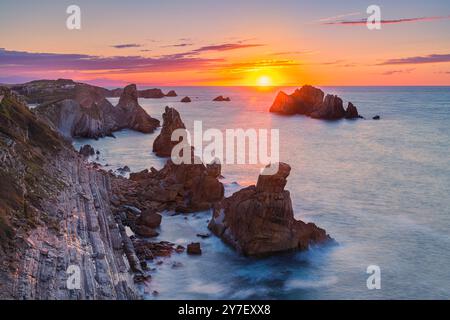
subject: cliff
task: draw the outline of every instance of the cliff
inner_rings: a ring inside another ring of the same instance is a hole
[[[139,298],[130,269],[131,261],[125,257],[125,242],[130,241],[121,230],[121,225],[114,218],[110,201],[112,196],[110,175],[104,171],[93,168],[83,161],[80,155],[55,131],[43,120],[30,111],[19,97],[4,86],[0,91],[0,201],[0,298],[7,299],[134,299]],[[67,284],[69,266],[78,267],[81,273],[81,285],[79,289],[68,289]]]
[[[72,99],[70,95],[60,100],[42,104],[35,108],[35,112],[40,116],[46,119],[65,137],[69,139],[73,137],[98,138],[111,135],[116,131],[123,129],[130,129],[146,133],[152,133],[159,125],[159,120],[155,119],[148,115],[138,102],[138,95],[136,85],[129,85],[122,91],[119,103],[115,108],[95,87],[82,84],[77,84]]]

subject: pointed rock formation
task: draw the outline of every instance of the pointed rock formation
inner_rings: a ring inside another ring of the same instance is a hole
[[[166,106],[163,115],[163,123],[161,132],[154,142],[153,147],[153,151],[157,156],[164,157],[170,157],[173,147],[180,142],[171,140],[173,132],[178,129],[185,129],[185,126],[181,119],[180,115],[176,109]]]
[[[357,108],[350,102],[349,101],[345,114],[345,118],[348,119],[352,119],[363,118],[363,117],[359,115]]]
[[[125,87],[118,104],[116,107],[120,109],[122,118],[117,120],[122,122],[121,125],[125,128],[129,128],[141,132],[146,133],[150,133],[154,131],[159,125],[159,120],[153,118],[148,115],[145,111],[138,103],[138,94],[137,90],[136,85],[132,84]]]
[[[260,175],[256,186],[251,186],[243,189],[224,199],[214,210],[213,216],[209,224],[209,229],[227,243],[246,256],[262,256],[284,251],[297,250],[305,250],[312,244],[322,243],[331,239],[324,230],[311,223],[305,223],[299,220],[295,220],[289,191],[284,190],[291,167],[284,163],[280,163],[278,172],[273,175]]]

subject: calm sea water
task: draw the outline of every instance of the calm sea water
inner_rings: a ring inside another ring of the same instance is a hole
[[[194,120],[202,120],[204,128],[276,128],[280,130],[281,161],[288,163],[292,168],[287,187],[291,192],[296,218],[322,226],[337,241],[339,245],[318,247],[304,253],[286,254],[264,259],[252,259],[241,257],[215,237],[200,239],[195,234],[206,232],[210,212],[174,216],[164,213],[159,239],[184,244],[194,241],[202,242],[203,255],[194,257],[183,254],[164,259],[161,265],[151,264],[153,279],[145,289],[147,299],[381,299],[450,298],[450,87],[334,87],[322,88],[328,93],[338,94],[346,101],[352,101],[369,120],[377,113],[383,118],[379,121],[368,120],[327,122],[300,116],[285,117],[269,113],[268,109],[279,89],[268,89],[217,87],[174,87],[180,97],[159,99],[141,99],[140,103],[149,114],[160,119],[166,105],[177,108],[188,128],[192,128]],[[158,133],[147,135],[129,131],[116,132],[116,139],[80,140],[75,142],[76,147],[88,142],[101,152],[101,161],[112,169],[127,165],[134,171],[151,167],[162,168],[164,160],[154,156],[151,151],[153,142]],[[256,181],[260,169],[254,166],[226,165],[223,169],[227,195]],[[377,264],[381,269],[381,290],[368,290],[366,286],[366,267]],[[232,102],[210,102],[218,94],[232,97]],[[183,95],[191,96],[194,102],[186,104],[178,102]],[[289,93],[295,88],[284,88]]]

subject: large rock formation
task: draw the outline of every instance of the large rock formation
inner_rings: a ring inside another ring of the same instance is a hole
[[[7,88],[0,88],[0,138],[0,237],[0,298],[5,299],[134,299],[139,297],[133,281],[131,269],[143,275],[132,245],[121,224],[114,216],[110,204],[112,196],[111,182],[112,176],[87,164],[71,145],[67,142],[43,120],[30,111],[22,100]],[[71,289],[67,284],[68,277],[76,270],[80,271],[81,280],[79,289]]]
[[[69,139],[75,137],[97,138],[112,135],[113,132],[126,128],[146,133],[153,132],[159,125],[159,120],[150,117],[138,103],[136,85],[128,85],[123,91],[118,105],[115,107],[96,89],[91,86],[82,84],[76,84],[73,98],[68,98],[54,102],[46,103],[35,108],[35,112],[40,116],[49,120],[56,129],[65,137]]]
[[[130,180],[124,180],[115,184],[117,195],[117,205],[121,205],[127,203],[138,206],[144,209],[160,211],[165,210],[171,210],[186,213],[206,210],[212,208],[215,204],[223,199],[224,193],[224,185],[219,181],[220,173],[220,164],[215,164],[205,165],[201,163],[197,164],[174,164],[172,160],[168,160],[165,166],[160,170],[153,169],[130,174]]]
[[[166,106],[165,111],[163,114],[163,123],[161,132],[159,136],[155,140],[153,146],[153,151],[157,155],[161,157],[170,157],[173,147],[181,141],[172,141],[172,134],[175,130],[180,129],[185,129],[185,125],[181,119],[180,115],[176,109]]]
[[[145,133],[150,133],[154,131],[159,125],[159,120],[153,118],[148,115],[145,111],[138,103],[138,95],[136,85],[132,84],[124,88],[124,90],[120,98],[118,105],[115,107],[119,109],[119,117],[116,121],[119,123],[119,127],[123,127],[128,128]]]
[[[154,89],[147,89],[138,91],[138,96],[142,98],[147,98],[147,99],[151,98],[158,99],[165,97],[165,94],[161,91],[163,90],[156,88],[152,88]]]
[[[278,94],[270,109],[271,112],[287,115],[299,114],[309,116],[313,118],[331,120],[335,120],[345,118],[349,119],[360,118],[356,107],[351,103],[349,103],[347,110],[344,109],[342,99],[335,95],[327,95],[324,100],[324,92],[317,88],[307,85],[306,85],[299,89],[296,89],[294,93],[290,95],[288,95],[282,91],[278,93]]]
[[[36,80],[22,84],[12,85],[11,89],[21,95],[24,96],[27,103],[38,104],[47,103],[67,99],[75,99],[81,87],[89,88],[89,91],[94,92],[102,97],[109,96],[110,92],[108,89],[81,83],[75,82],[69,79],[59,79],[57,80]]]
[[[284,190],[291,168],[288,164],[280,163],[278,172],[273,175],[260,175],[256,186],[247,187],[235,193],[230,197],[223,200],[214,210],[213,216],[209,224],[210,230],[244,255],[251,256],[262,256],[284,251],[297,250],[305,250],[312,244],[321,243],[331,239],[324,230],[311,223],[307,224],[299,220],[295,220],[289,191]]]

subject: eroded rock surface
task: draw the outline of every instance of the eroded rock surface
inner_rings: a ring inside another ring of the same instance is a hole
[[[180,129],[185,129],[185,125],[181,119],[180,115],[176,109],[168,107],[166,107],[163,116],[163,123],[162,127],[161,132],[155,140],[153,146],[153,151],[157,155],[161,157],[170,157],[173,147],[181,141],[172,141],[172,134],[175,130]]]
[[[130,239],[123,233],[112,212],[111,202],[112,192],[110,175],[87,164],[77,152],[55,131],[44,121],[31,112],[19,97],[6,88],[0,88],[0,95],[5,96],[0,105],[0,206],[0,298],[19,299],[139,299],[130,267],[134,262],[127,258],[126,251],[132,257],[133,248],[126,249],[126,244]],[[67,286],[70,268],[79,270],[81,277],[80,287],[77,291]],[[142,270],[135,268],[140,275]]]
[[[244,255],[251,256],[262,256],[284,251],[299,250],[305,250],[312,244],[322,243],[331,239],[324,230],[311,223],[305,223],[299,220],[295,220],[289,191],[284,190],[291,169],[289,165],[280,162],[278,172],[273,175],[260,175],[256,186],[251,186],[243,189],[224,199],[214,210],[213,216],[209,224],[210,230],[225,242],[233,247]]]

